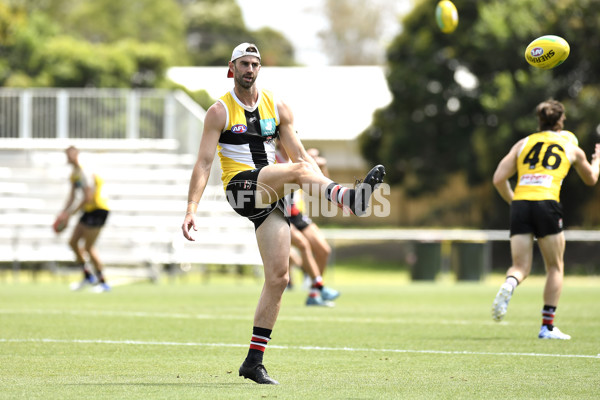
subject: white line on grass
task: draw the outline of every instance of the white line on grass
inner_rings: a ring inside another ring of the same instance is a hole
[[[0,314],[23,314],[27,313],[32,314],[72,315],[90,317],[107,316],[116,317],[160,318],[179,319],[218,320],[235,320],[246,321],[251,319],[253,315],[232,315],[222,314],[218,315],[206,314],[159,313],[155,312],[139,312],[96,310],[81,310],[77,311],[47,310],[36,309],[28,310],[10,310],[0,309]],[[430,320],[421,320],[413,318],[409,319],[403,318],[367,318],[345,317],[333,317],[324,315],[314,316],[290,316],[280,315],[277,321],[289,321],[300,322],[321,321],[345,323],[365,323],[388,324],[425,324],[448,325],[499,325],[494,321],[460,320],[436,320],[433,322]],[[500,324],[506,324],[505,321]]]
[[[405,353],[448,355],[469,355],[535,357],[577,358],[600,359],[600,354],[594,355],[568,354],[534,353],[502,352],[455,351],[435,350],[388,349],[364,348],[338,347],[298,346],[269,345],[270,349],[320,351],[368,352]],[[43,338],[39,339],[10,339],[0,338],[0,343],[54,343],[77,344],[101,344],[134,345],[171,346],[215,347],[231,347],[240,348],[249,346],[246,344],[222,343],[169,342],[127,340],[73,339],[72,340]]]

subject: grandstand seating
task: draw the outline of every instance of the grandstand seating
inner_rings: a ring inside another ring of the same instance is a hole
[[[71,143],[82,150],[82,161],[95,166],[105,179],[106,191],[110,199],[111,213],[97,244],[101,257],[107,266],[115,267],[132,266],[153,266],[152,271],[165,265],[198,264],[219,264],[258,265],[262,264],[255,240],[253,225],[245,219],[238,217],[224,200],[218,168],[214,169],[197,213],[199,226],[196,242],[189,242],[181,235],[181,225],[186,207],[188,185],[195,156],[177,153],[178,144],[170,140],[110,140],[84,139],[64,141],[58,140],[28,140],[0,139],[0,263],[15,265],[39,263],[55,266],[71,262],[74,257],[67,244],[70,231],[76,222],[75,216],[71,219],[68,229],[58,236],[50,228],[56,216],[64,206],[69,190],[68,178],[71,171],[63,151]]]

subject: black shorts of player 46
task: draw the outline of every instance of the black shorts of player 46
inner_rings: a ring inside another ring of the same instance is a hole
[[[249,219],[255,225],[255,231],[274,210],[279,209],[283,214],[289,225],[289,221],[285,215],[285,205],[283,199],[277,200],[266,207],[260,208],[256,206],[255,198],[258,184],[257,180],[261,168],[243,171],[235,175],[226,186],[226,194],[227,200],[236,213]]]
[[[563,231],[563,210],[562,206],[559,202],[552,200],[533,201],[521,200],[516,200],[511,203],[511,212],[510,235],[533,233],[536,238],[542,238],[548,235],[559,233]]]
[[[98,228],[104,226],[106,221],[109,214],[108,210],[101,209],[97,209],[89,212],[84,212],[79,221],[79,222],[87,227]]]

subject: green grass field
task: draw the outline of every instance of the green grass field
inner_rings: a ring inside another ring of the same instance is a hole
[[[600,289],[600,277],[567,277],[555,324],[574,337],[571,341],[543,341],[536,338],[540,323],[542,277],[534,277],[524,283],[513,298],[505,321],[499,324],[491,321],[490,306],[503,277],[495,275],[480,283],[458,283],[446,278],[434,283],[410,283],[405,273],[363,271],[338,267],[329,276],[329,283],[343,292],[335,308],[308,308],[303,305],[306,294],[300,287],[285,293],[282,309],[265,356],[265,364],[271,376],[281,383],[278,387],[258,385],[239,377],[236,371],[246,355],[252,327],[252,317],[262,283],[252,277],[215,276],[207,283],[194,274],[184,279],[116,286],[111,293],[69,292],[67,281],[54,278],[32,282],[22,276],[17,283],[7,274],[0,282],[0,399],[388,399],[397,398],[416,399],[597,398],[600,388]]]

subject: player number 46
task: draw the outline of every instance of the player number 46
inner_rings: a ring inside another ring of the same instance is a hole
[[[560,165],[562,161],[561,154],[554,152],[556,149],[564,154],[564,149],[560,145],[556,144],[552,144],[547,147],[542,160],[542,166],[547,169],[557,169]],[[540,161],[539,157],[544,144],[544,142],[537,142],[526,155],[523,162],[525,164],[529,164],[529,169],[534,169],[535,167]]]

